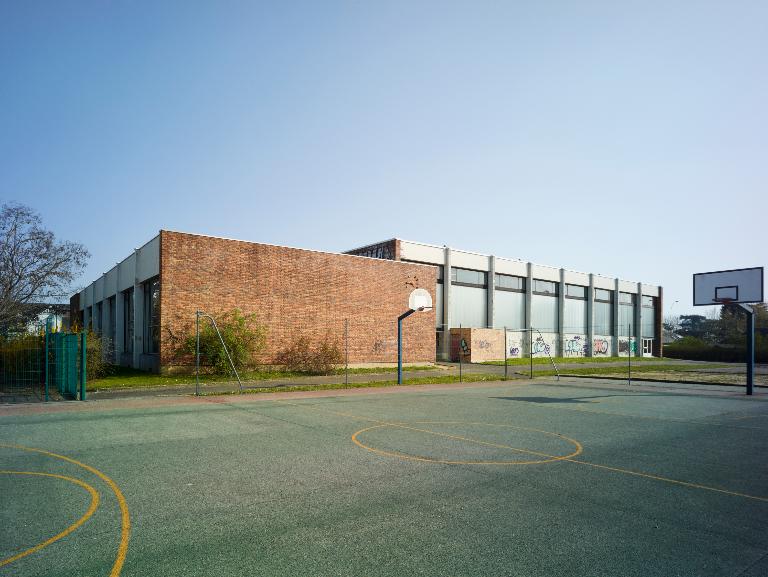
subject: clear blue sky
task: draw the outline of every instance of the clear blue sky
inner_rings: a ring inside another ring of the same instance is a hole
[[[766,264],[765,229],[768,213],[768,2],[759,1],[362,2],[32,1],[0,3],[0,201],[18,200],[35,208],[60,237],[85,243],[93,257],[81,283],[86,284],[164,228],[337,252],[386,238],[397,237],[664,285],[666,306],[676,313],[691,311],[691,273]]]

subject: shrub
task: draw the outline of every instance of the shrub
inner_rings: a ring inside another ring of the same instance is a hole
[[[266,344],[267,328],[258,323],[255,314],[245,315],[237,308],[216,317],[216,323],[226,346],[234,366],[238,369],[246,368],[254,365],[254,357],[263,350]],[[224,374],[229,374],[231,370],[230,364],[217,333],[209,319],[200,318],[200,346],[201,364],[211,367],[215,373]],[[184,340],[182,347],[183,352],[194,356],[196,349],[196,336],[194,332]]]
[[[736,346],[732,345],[710,345],[693,337],[686,337],[678,341],[664,346],[664,357],[691,360],[742,363],[746,361],[746,350],[745,345]],[[755,351],[755,362],[760,363],[768,362],[768,340],[756,334]]]
[[[110,346],[106,339],[92,331],[88,331],[86,338],[86,380],[91,380],[98,379],[107,376],[113,372],[114,365],[109,361],[111,357],[108,350]]]
[[[277,364],[282,365],[285,370],[295,372],[300,372],[312,374],[328,374],[344,361],[339,343],[326,338],[313,345],[309,337],[301,336],[296,339],[287,347],[278,353],[276,360]]]

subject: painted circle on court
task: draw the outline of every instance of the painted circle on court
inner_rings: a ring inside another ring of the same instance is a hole
[[[99,492],[95,488],[81,480],[68,476],[43,472],[27,471],[20,471],[0,470],[0,474],[4,475],[23,476],[28,476],[57,479],[66,481],[79,486],[87,491],[91,498],[90,504],[87,511],[76,521],[60,532],[48,539],[36,545],[21,552],[4,559],[0,559],[0,567],[2,567],[38,551],[70,534],[86,522],[94,513],[99,506],[100,498]]]
[[[383,423],[359,430],[352,435],[351,439],[357,446],[374,453],[389,457],[432,463],[466,465],[527,465],[549,463],[573,458],[582,453],[583,447],[578,441],[555,432],[525,427],[510,425],[474,422],[446,421],[418,421],[413,423]],[[521,459],[484,459],[440,458],[422,454],[407,453],[373,446],[372,441],[363,440],[370,432],[384,429],[400,429],[423,435],[430,435],[471,445],[482,446],[529,457]],[[516,446],[488,441],[483,439],[452,434],[430,429],[430,426],[451,427],[483,427],[521,431],[545,438],[554,438],[569,447],[570,452],[563,454],[554,454],[523,446]]]

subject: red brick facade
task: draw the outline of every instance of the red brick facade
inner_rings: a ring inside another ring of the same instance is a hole
[[[393,363],[397,361],[396,318],[407,309],[408,295],[415,288],[426,288],[435,299],[436,267],[346,255],[326,253],[167,231],[160,232],[161,333],[161,368],[168,369],[175,363],[174,341],[193,328],[196,309],[214,315],[237,308],[247,314],[254,313],[267,328],[267,347],[261,362],[273,362],[276,354],[299,336],[335,342],[344,350],[345,319],[348,323],[349,363],[383,362]],[[431,310],[412,315],[404,321],[404,362],[435,362],[435,312]]]

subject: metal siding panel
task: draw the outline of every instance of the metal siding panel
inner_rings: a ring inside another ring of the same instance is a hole
[[[159,275],[159,235],[142,247],[139,251],[138,269],[136,273],[140,283],[155,276]]]
[[[443,265],[444,263],[444,248],[419,244],[405,241],[401,241],[400,250],[400,258],[406,260],[410,260],[429,263]]]

